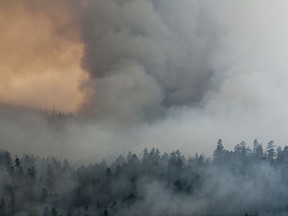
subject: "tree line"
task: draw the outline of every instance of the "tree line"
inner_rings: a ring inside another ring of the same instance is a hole
[[[272,140],[265,147],[256,139],[253,143],[253,149],[243,141],[236,145],[233,151],[226,150],[221,139],[217,143],[212,159],[203,154],[186,157],[178,150],[168,154],[161,154],[158,148],[144,149],[143,154],[139,156],[130,152],[125,156],[121,155],[111,163],[107,164],[104,159],[101,163],[92,163],[88,165],[72,164],[66,160],[62,160],[51,157],[47,158],[41,158],[32,154],[13,157],[8,151],[0,150],[0,216],[24,215],[63,216],[88,216],[99,215],[103,216],[150,215],[200,215],[218,215],[287,215],[288,211],[288,147],[276,147]]]

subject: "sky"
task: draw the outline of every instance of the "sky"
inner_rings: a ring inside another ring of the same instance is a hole
[[[232,149],[234,145],[244,140],[251,144],[256,137],[265,145],[270,140],[283,147],[287,144],[288,108],[288,60],[288,29],[286,9],[288,5],[286,0],[256,0],[230,1],[226,0],[212,1],[180,0],[176,2],[172,0],[80,0],[47,1],[18,0],[8,1],[0,0],[0,29],[5,33],[0,35],[0,101],[5,103],[61,110],[74,113],[94,121],[84,126],[76,124],[69,125],[59,137],[47,132],[45,136],[34,135],[33,120],[27,132],[21,131],[21,124],[27,124],[16,120],[9,125],[25,137],[32,134],[36,141],[27,140],[34,145],[19,141],[13,141],[12,135],[5,135],[3,139],[16,143],[14,148],[5,143],[4,147],[15,149],[22,152],[28,149],[40,154],[45,154],[40,150],[51,142],[49,154],[56,154],[81,157],[86,154],[95,155],[104,155],[113,152],[141,151],[144,147],[158,147],[164,151],[179,149],[186,153],[203,152],[211,156],[218,138],[222,138],[227,147]],[[42,128],[46,133],[46,123],[41,122]],[[62,143],[61,151],[57,146]],[[5,124],[4,128],[12,129]],[[80,141],[82,146],[78,147]]]

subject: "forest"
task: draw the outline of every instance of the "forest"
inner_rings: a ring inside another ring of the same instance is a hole
[[[203,154],[186,157],[178,150],[168,154],[161,154],[158,149],[144,149],[143,154],[139,156],[130,152],[125,156],[121,155],[109,165],[104,159],[101,163],[81,164],[73,164],[68,161],[51,157],[43,158],[30,154],[13,157],[8,151],[0,150],[0,216],[39,216],[121,216],[160,216],[191,215],[195,216],[264,215],[288,215],[288,147],[283,148],[275,146],[272,140],[264,147],[256,138],[251,149],[245,142],[238,143],[232,151],[226,150],[221,139],[219,139],[212,158],[207,157]]]
[[[288,39],[288,1],[234,0],[9,0],[0,0],[0,216],[288,216],[288,147],[286,130],[288,123]]]

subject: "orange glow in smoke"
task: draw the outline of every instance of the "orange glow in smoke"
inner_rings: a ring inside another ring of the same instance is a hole
[[[80,68],[83,46],[78,35],[70,29],[66,30],[72,32],[58,32],[62,30],[66,31],[60,26],[66,23],[68,14],[63,11],[59,22],[59,26],[55,26],[55,22],[44,13],[32,13],[29,8],[25,7],[16,1],[9,1],[14,3],[13,7],[8,3],[0,3],[0,102],[18,105],[23,105],[46,108],[53,108],[69,112],[75,112],[83,99],[83,94],[78,88],[81,79],[85,76],[85,72]]]

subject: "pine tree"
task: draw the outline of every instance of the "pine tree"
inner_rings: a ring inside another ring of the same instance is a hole
[[[106,177],[111,177],[112,176],[112,172],[110,168],[107,168],[105,173]]]
[[[224,158],[224,148],[223,144],[222,139],[219,139],[217,143],[217,146],[215,150],[213,155],[214,157],[214,162],[217,164],[221,163],[224,159],[223,156]]]
[[[276,153],[274,149],[275,146],[273,141],[272,140],[267,143],[266,154],[267,159],[272,162],[273,161],[275,156],[276,156]]]
[[[41,192],[40,201],[42,203],[46,201],[48,197],[48,190],[46,188],[42,188]]]
[[[205,165],[205,160],[203,154],[201,154],[197,161],[197,165],[200,166],[200,167]]]
[[[55,207],[52,207],[50,215],[53,216],[58,216],[58,213]]]
[[[105,209],[103,216],[109,216],[108,211],[109,210]]]
[[[217,143],[217,146],[214,152],[214,157],[218,157],[221,156],[222,152],[223,154],[224,148],[223,144],[222,139],[219,139]]]
[[[20,166],[20,158],[19,160],[18,156],[16,156],[15,163],[16,168],[19,168]]]
[[[257,139],[255,139],[253,143],[253,152],[254,156],[256,159],[260,159],[263,158],[263,149],[262,144],[259,143]]]

